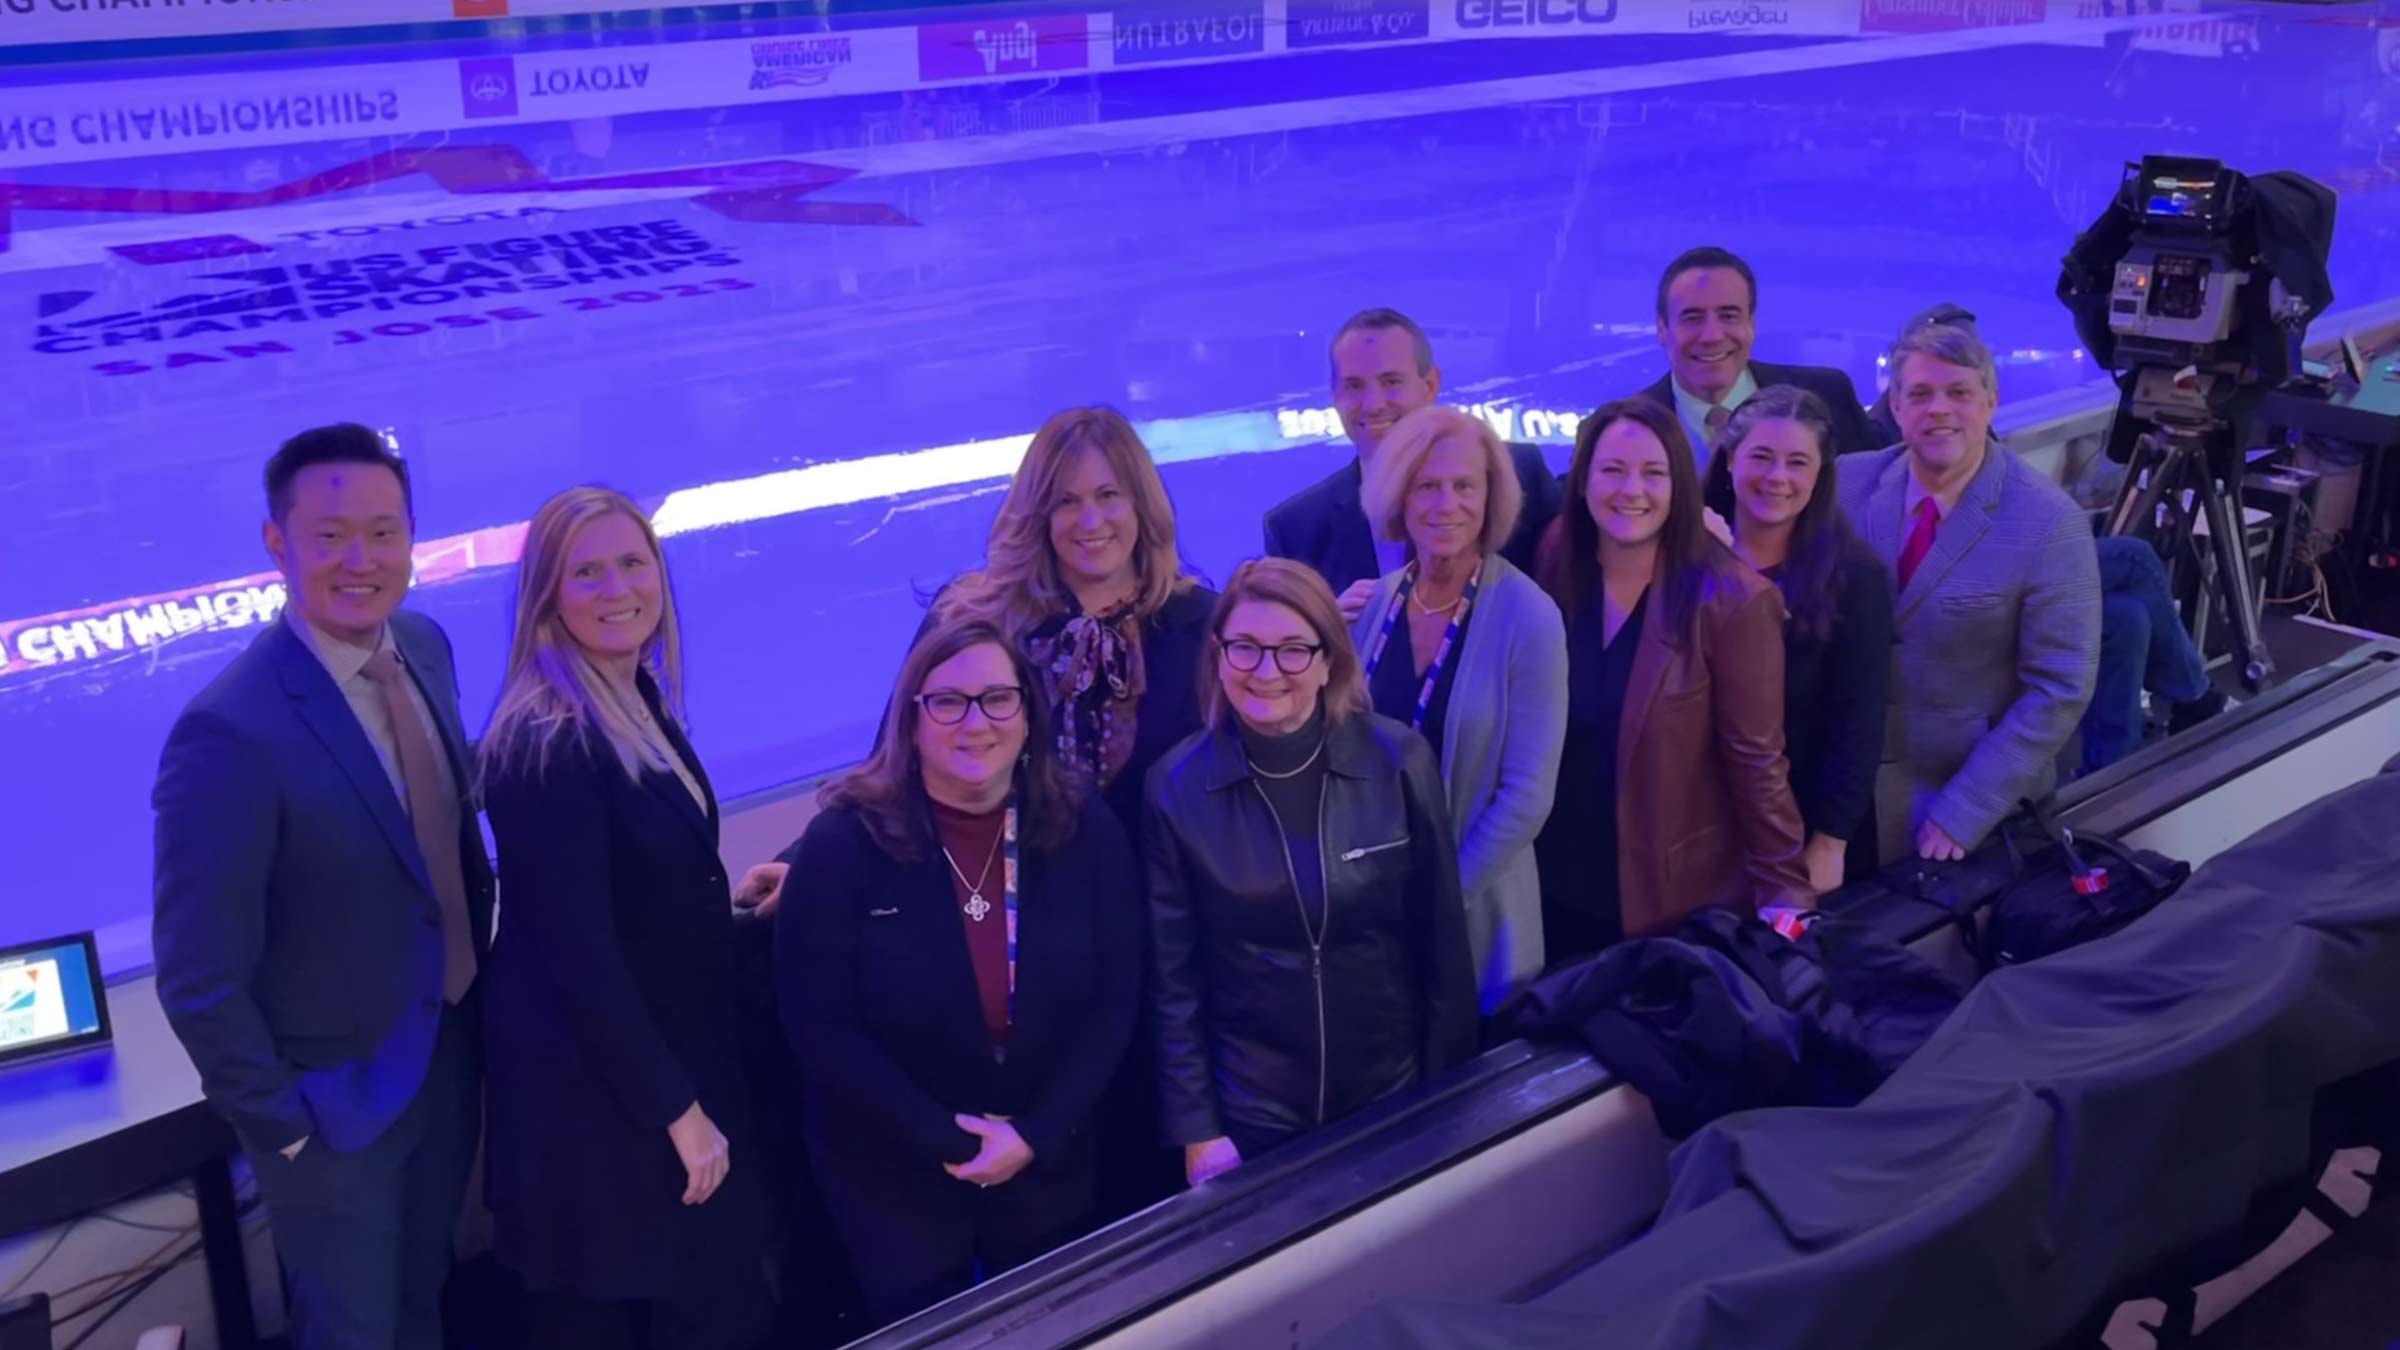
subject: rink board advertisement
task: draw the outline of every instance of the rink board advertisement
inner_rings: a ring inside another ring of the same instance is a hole
[[[572,0],[0,0],[0,46],[201,38],[222,35],[631,12],[624,5]],[[1066,8],[1046,19],[1053,30],[1077,24],[1130,65],[1169,58],[1173,55],[1227,55],[1282,49],[1284,0],[1165,0],[1083,13]],[[1299,48],[1422,38],[1427,32],[1427,0],[1289,0]],[[972,29],[983,27],[993,48],[1029,35],[1045,21],[1028,19],[1021,34],[1017,15],[1004,20],[967,21],[966,48],[973,50]],[[957,21],[926,25],[937,49],[957,45]],[[966,57],[934,64],[963,73]],[[1111,36],[1122,27],[1130,33],[1121,45]],[[884,29],[910,38],[915,29]],[[1070,68],[1106,63],[1104,56]]]
[[[633,12],[633,6],[577,0],[0,0],[0,47],[42,44],[105,42],[398,25]]]
[[[247,149],[355,138],[400,138],[486,127],[880,94],[1116,69],[1215,64],[1303,50],[1422,41],[1427,35],[1427,0],[1178,0],[1174,4],[1090,13],[1070,12],[831,33],[799,33],[593,49],[376,62],[316,68],[26,86],[0,104],[0,170],[217,149]]]

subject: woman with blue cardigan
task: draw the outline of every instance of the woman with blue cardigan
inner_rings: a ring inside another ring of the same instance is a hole
[[[1383,540],[1406,544],[1409,561],[1381,578],[1353,629],[1375,711],[1416,728],[1437,751],[1448,795],[1482,1007],[1487,1012],[1544,966],[1540,886],[1533,845],[1551,809],[1566,725],[1567,657],[1563,620],[1555,604],[1536,582],[1500,555],[1522,506],[1522,489],[1506,448],[1485,422],[1456,410],[1430,405],[1400,419],[1366,468],[1361,498],[1370,522]]]

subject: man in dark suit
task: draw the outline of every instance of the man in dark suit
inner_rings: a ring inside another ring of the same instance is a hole
[[[440,1297],[479,1122],[474,985],[490,931],[493,886],[475,815],[449,641],[433,621],[398,609],[410,583],[413,518],[406,467],[373,430],[348,423],[301,433],[267,463],[265,545],[286,580],[286,610],[182,712],[164,750],[155,789],[154,947],[160,1000],[213,1102],[248,1150],[285,1274],[292,1340],[299,1350],[440,1347]]]
[[[1642,394],[1674,410],[1693,443],[1704,478],[1714,438],[1740,404],[1761,388],[1790,384],[1817,394],[1833,412],[1831,450],[1837,454],[1855,453],[1888,444],[1874,435],[1850,377],[1839,369],[1752,361],[1757,290],[1755,273],[1747,263],[1726,249],[1706,245],[1686,251],[1667,266],[1656,292],[1657,335],[1669,361],[1669,373]]]
[[[1345,322],[1334,338],[1330,353],[1335,404],[1357,456],[1328,477],[1275,506],[1264,518],[1266,555],[1301,561],[1320,573],[1339,598],[1345,619],[1357,618],[1377,578],[1403,565],[1405,544],[1377,540],[1360,504],[1364,465],[1400,416],[1435,402],[1442,383],[1426,335],[1416,323],[1393,309],[1366,309]],[[1502,551],[1513,564],[1531,574],[1540,537],[1560,508],[1562,488],[1536,446],[1512,443],[1509,450],[1524,491],[1524,504],[1516,530]]]

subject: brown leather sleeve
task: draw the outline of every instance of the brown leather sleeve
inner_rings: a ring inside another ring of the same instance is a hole
[[[1802,819],[1790,785],[1784,734],[1784,670],[1783,605],[1778,589],[1761,581],[1753,591],[1707,607],[1713,629],[1711,681],[1718,750],[1743,855],[1743,868],[1755,906],[1814,904],[1804,865]]]

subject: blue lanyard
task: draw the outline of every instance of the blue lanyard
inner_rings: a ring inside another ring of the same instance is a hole
[[[1012,802],[1005,811],[1003,826],[1003,895],[1008,977],[1008,1021],[1013,1029],[1016,997],[1019,917],[1019,857],[1017,808]]]
[[[1443,670],[1452,652],[1476,597],[1479,585],[1479,576],[1470,579],[1446,628],[1442,641],[1428,669],[1417,700],[1411,724],[1413,729],[1421,732]],[[1393,604],[1369,650],[1365,665],[1365,677],[1371,682],[1384,655],[1394,629],[1405,615],[1416,582],[1417,564],[1412,562],[1400,582]]]

